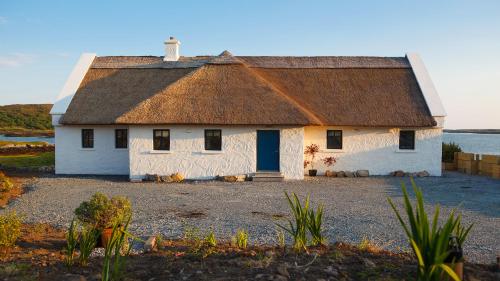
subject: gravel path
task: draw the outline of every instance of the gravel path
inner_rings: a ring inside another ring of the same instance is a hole
[[[125,195],[131,200],[134,210],[132,229],[137,235],[149,235],[159,233],[169,237],[179,237],[187,225],[206,230],[212,225],[218,236],[227,238],[239,228],[249,229],[251,243],[276,243],[276,222],[284,223],[288,212],[288,206],[283,194],[284,190],[296,192],[302,197],[309,193],[314,206],[320,202],[325,203],[324,229],[330,241],[341,241],[357,243],[365,237],[390,250],[405,249],[407,245],[403,231],[387,202],[387,196],[401,204],[400,178],[381,177],[359,178],[328,178],[320,177],[298,181],[274,183],[240,183],[206,182],[178,184],[129,183],[124,178],[102,177],[51,177],[35,179],[30,185],[30,190],[0,213],[13,210],[26,215],[26,220],[32,222],[46,222],[59,226],[66,226],[72,218],[72,211],[82,202],[98,191],[111,195]],[[500,181],[477,176],[468,176],[456,173],[447,173],[442,177],[417,178],[417,183],[424,188],[424,195],[430,211],[434,204],[441,204],[441,214],[446,214],[456,206],[462,213],[464,222],[475,224],[465,249],[468,260],[492,263],[500,249]]]

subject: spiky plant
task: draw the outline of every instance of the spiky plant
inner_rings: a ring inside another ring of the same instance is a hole
[[[307,249],[307,225],[309,213],[309,196],[307,196],[303,205],[301,203],[299,199],[295,193],[292,193],[293,200],[285,191],[286,197],[290,208],[294,217],[294,223],[292,220],[288,220],[289,225],[288,227],[278,224],[276,225],[281,228],[287,232],[292,236],[294,242],[293,246],[295,250],[299,251]]]
[[[90,255],[95,247],[97,243],[98,238],[100,234],[100,231],[94,227],[90,226],[85,226],[82,231],[80,237],[80,241],[79,246],[80,252],[79,261],[80,265],[85,266],[89,263],[88,262]]]
[[[450,214],[448,218],[443,225],[438,226],[439,206],[436,206],[433,219],[431,224],[424,208],[424,203],[422,191],[416,184],[412,178],[411,180],[416,199],[416,204],[414,208],[411,203],[404,183],[402,183],[402,188],[404,200],[404,204],[408,223],[403,219],[392,200],[388,198],[389,203],[394,211],[408,238],[411,246],[418,261],[417,280],[433,281],[441,280],[444,273],[456,281],[461,281],[455,273],[444,261],[448,256],[450,252],[448,246],[449,240],[460,221],[460,217],[455,217],[453,210]]]
[[[307,227],[311,235],[312,239],[311,243],[313,246],[320,245],[325,245],[326,243],[326,239],[323,235],[322,230],[323,206],[322,203],[318,207],[316,212],[311,208],[308,213]]]
[[[71,222],[70,226],[67,233],[66,234],[66,253],[65,264],[69,267],[73,265],[75,256],[76,256],[76,249],[77,247],[79,234],[78,233],[78,226],[77,222],[74,218]]]

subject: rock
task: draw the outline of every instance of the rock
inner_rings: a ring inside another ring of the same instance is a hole
[[[170,177],[172,178],[173,182],[182,182],[184,180],[184,176],[183,175],[179,173],[174,173],[176,174],[172,174]]]
[[[155,174],[146,174],[144,179],[145,181],[154,182],[160,182],[161,180],[159,175]]]
[[[328,266],[324,271],[326,273],[330,276],[337,277],[339,274],[338,270],[332,266]]]
[[[427,177],[431,175],[425,170],[417,173],[417,177]]]
[[[236,176],[237,180],[235,181],[240,182],[244,182],[246,179],[246,175],[238,175]]]
[[[369,175],[369,171],[367,170],[357,170],[356,173],[357,176],[360,177],[368,177]]]
[[[67,273],[69,274],[65,274],[63,280],[70,281],[85,281],[87,280],[84,276],[76,274],[71,274]]]
[[[168,183],[174,182],[173,181],[173,180],[171,176],[160,176],[160,178],[161,182]]]
[[[376,264],[374,262],[367,258],[362,258],[363,263],[366,267],[371,268],[375,268],[376,266]]]
[[[280,275],[275,275],[272,279],[268,279],[268,280],[279,281],[287,281],[288,279],[287,277]],[[272,277],[271,275],[270,277]]]
[[[150,252],[156,249],[157,243],[156,238],[155,236],[151,236],[145,241],[144,246],[144,251],[146,252]]]
[[[236,182],[238,178],[235,176],[224,176],[223,179],[224,182]]]
[[[325,176],[328,177],[336,177],[337,175],[338,174],[334,171],[326,170],[325,172]]]
[[[340,171],[336,173],[337,175],[337,177],[345,177],[345,172],[344,171]]]
[[[345,176],[351,178],[355,177],[355,174],[353,172],[349,171],[345,171]]]
[[[401,170],[396,170],[398,171],[394,171],[392,174],[393,176],[398,177],[403,177],[405,176],[405,172]]]
[[[280,265],[278,265],[277,270],[278,274],[287,278],[290,278],[290,275],[287,269],[286,265],[282,264]]]

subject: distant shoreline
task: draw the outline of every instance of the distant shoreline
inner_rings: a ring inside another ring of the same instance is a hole
[[[54,137],[54,131],[52,130],[32,130],[28,129],[12,128],[13,129],[7,128],[0,128],[0,135],[4,135],[7,137]]]
[[[500,134],[500,129],[444,129],[443,131],[446,133],[465,133],[484,134]]]

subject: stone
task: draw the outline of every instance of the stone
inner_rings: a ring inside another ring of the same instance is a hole
[[[426,171],[424,170],[425,171],[421,171],[417,173],[417,177],[427,177],[431,175]]]
[[[344,171],[340,171],[336,173],[337,175],[337,177],[345,177],[345,172]]]
[[[179,173],[174,173],[176,174],[172,174],[171,177],[174,183],[175,182],[182,182],[184,180],[184,176],[183,175]]]
[[[160,178],[161,182],[168,183],[174,182],[173,181],[173,180],[171,176],[160,176]]]
[[[287,269],[286,265],[282,264],[280,265],[278,265],[277,270],[278,274],[287,278],[290,278],[290,275]]]
[[[156,238],[155,236],[151,236],[145,241],[144,246],[144,251],[146,252],[150,252],[156,249],[157,243]]]
[[[67,281],[85,281],[87,280],[84,276],[76,274],[71,274],[67,273],[69,274],[65,274],[63,279]]]
[[[224,176],[223,179],[224,182],[236,182],[238,178],[235,176]]]
[[[336,177],[337,175],[338,174],[334,171],[326,170],[325,172],[325,176],[328,177]]]
[[[237,180],[235,181],[239,182],[243,182],[246,181],[246,175],[238,175],[236,176]]]
[[[332,266],[328,266],[324,271],[326,273],[330,276],[337,277],[339,274],[338,270]]]
[[[349,171],[345,171],[345,176],[351,178],[355,177],[355,174],[353,172]]]
[[[403,177],[405,176],[405,172],[401,170],[396,170],[398,171],[394,171],[392,175],[396,177]]]
[[[147,174],[146,173],[144,181],[145,179],[145,181],[154,182],[160,182],[160,176],[159,176],[156,174]]]
[[[363,258],[362,260],[364,265],[369,268],[375,268],[376,266],[376,264],[374,262],[367,258]]]
[[[368,177],[369,175],[369,171],[367,170],[357,170],[356,173],[357,176],[360,177]]]

